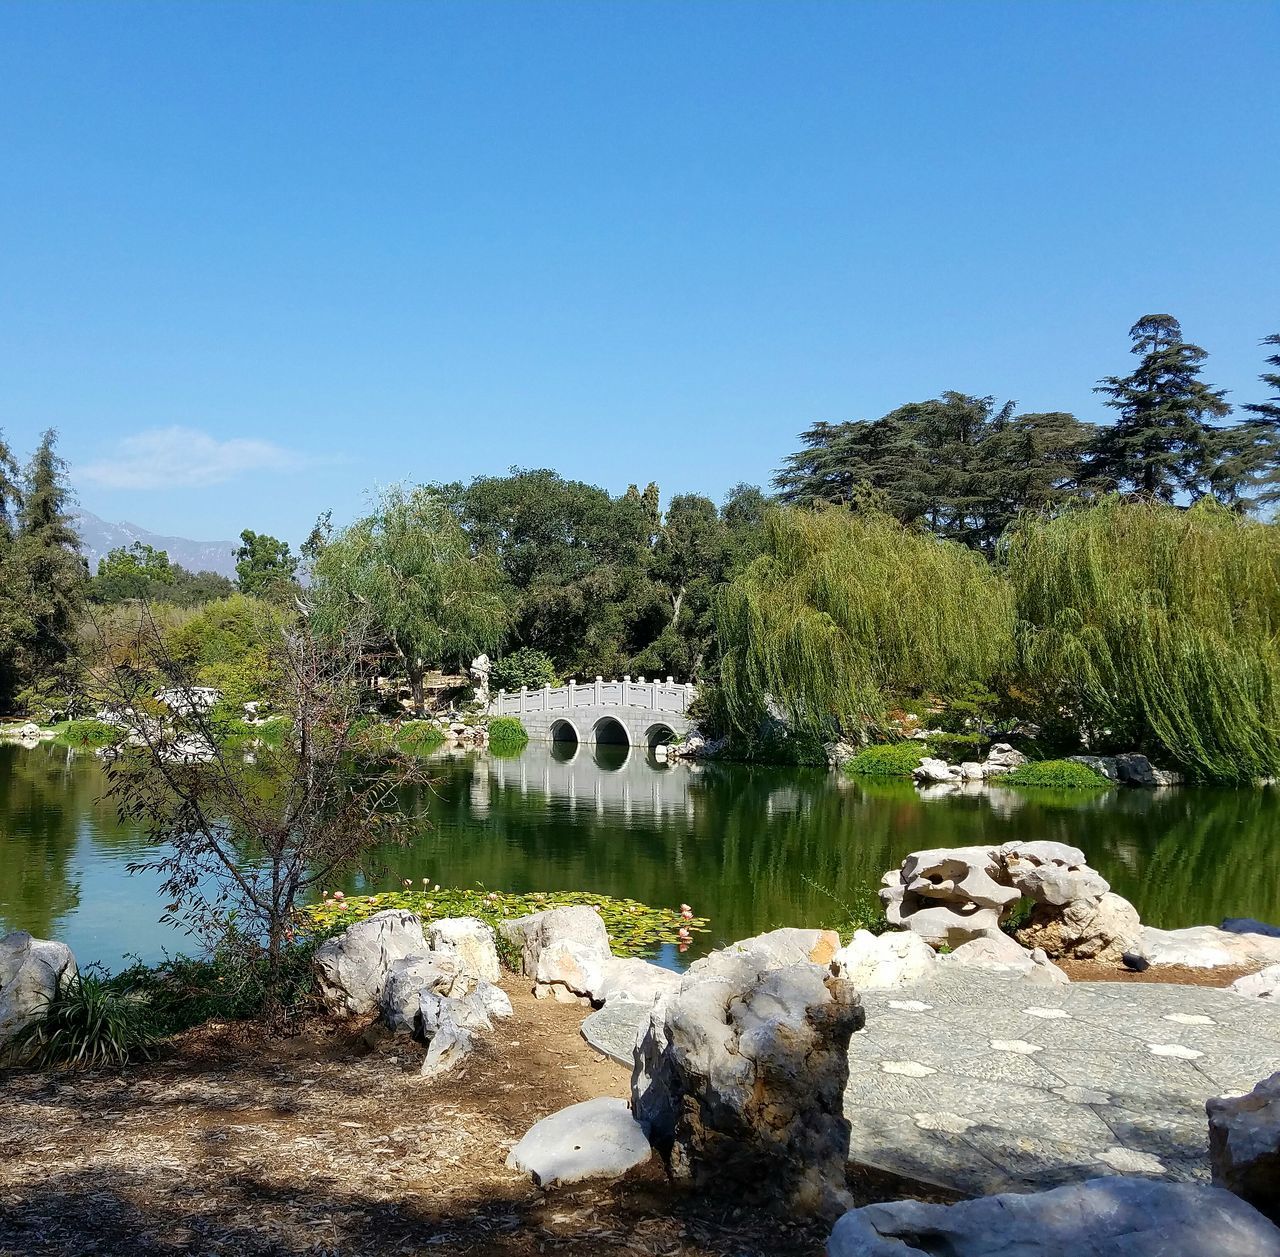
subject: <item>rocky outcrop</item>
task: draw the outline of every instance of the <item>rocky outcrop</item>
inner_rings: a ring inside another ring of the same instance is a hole
[[[559,992],[590,998],[603,986],[606,963],[612,956],[606,929],[600,915],[587,905],[551,909],[502,923],[500,928],[507,939],[521,948],[523,973],[534,980],[538,994],[555,994]]]
[[[765,937],[701,960],[686,973],[679,992],[657,1001],[637,1046],[632,1081],[632,1110],[675,1178],[734,1192],[739,1196],[783,1202],[790,1208],[831,1213],[846,1205],[844,1178],[850,1127],[843,1113],[850,1036],[866,1019],[854,986],[831,974],[826,966],[804,960],[779,967],[761,967],[797,941]]]
[[[1214,1185],[1228,1189],[1276,1221],[1280,1221],[1280,1073],[1276,1073],[1256,1085],[1249,1094],[1237,1097],[1209,1099],[1206,1104],[1209,1127],[1210,1158]]]
[[[1134,945],[1140,925],[1136,911],[1125,900],[1111,893],[1108,882],[1088,865],[1082,851],[1053,841],[1010,842],[1001,846],[933,849],[910,854],[898,869],[886,872],[880,893],[889,923],[917,934],[932,946],[957,948],[976,939],[997,937],[1014,904],[1024,898],[1034,905],[1027,926],[1018,932],[1018,941],[1031,950],[1042,948],[1049,958],[1074,957],[1119,961],[1123,952]]]
[[[990,936],[972,940],[939,957],[939,964],[943,969],[974,968],[1017,976],[1045,985],[1061,985],[1069,983],[1067,975],[1049,960],[1043,949],[1027,950],[1005,934],[998,932]]]
[[[1042,948],[1048,955],[1118,963],[1138,942],[1142,929],[1137,909],[1120,896],[1108,891],[1096,900],[1082,899],[1060,906],[1038,905],[1018,934],[1019,941],[1031,948]]]
[[[1214,1187],[1110,1176],[1037,1193],[993,1195],[945,1206],[908,1200],[866,1206],[849,1212],[836,1223],[826,1249],[828,1257],[1027,1257],[1223,1257],[1280,1257],[1280,1230],[1240,1198]]]
[[[1115,756],[1075,755],[1067,757],[1072,761],[1088,766],[1114,783],[1143,788],[1170,786],[1183,784],[1183,777],[1179,773],[1153,766],[1146,756],[1136,753],[1127,753]]]
[[[832,972],[859,990],[886,989],[907,985],[927,977],[937,968],[938,954],[920,937],[911,931],[892,931],[876,936],[865,930],[857,930],[849,944],[837,951],[831,962]]]
[[[626,1101],[609,1097],[600,1097],[569,1106],[537,1122],[511,1150],[506,1162],[508,1167],[528,1174],[536,1185],[547,1187],[598,1178],[616,1178],[648,1160],[653,1153],[643,1129],[633,1116]]]
[[[403,958],[394,962],[390,968],[380,1003],[384,1022],[395,1034],[417,1034],[422,1030],[419,1023],[420,999],[423,992],[430,991],[449,996],[468,994],[471,984],[463,975],[455,958],[451,956],[430,954]]]
[[[313,963],[321,996],[330,1011],[340,1016],[365,1015],[378,1009],[382,1002],[391,968],[397,961],[424,956],[430,949],[424,937],[421,920],[417,915],[404,910],[389,909],[354,924],[340,935],[328,940],[317,949]]]
[[[474,917],[443,918],[428,926],[426,936],[428,945],[433,952],[455,956],[461,972],[475,981],[497,982],[500,976],[501,970],[493,929]]]
[[[1008,743],[995,743],[991,747],[983,764],[984,776],[989,777],[1001,775],[1011,772],[1027,763],[1027,757]]]
[[[1204,925],[1171,930],[1142,927],[1136,950],[1153,966],[1178,965],[1196,968],[1212,968],[1230,966],[1267,965],[1280,962],[1280,937],[1225,931],[1212,926]]]
[[[1244,997],[1280,1002],[1280,964],[1272,964],[1255,973],[1242,976],[1231,983],[1230,989]]]
[[[0,1060],[4,1057],[14,1038],[41,1016],[55,996],[77,976],[77,967],[72,950],[63,943],[35,938],[25,931],[15,931],[0,939]]]

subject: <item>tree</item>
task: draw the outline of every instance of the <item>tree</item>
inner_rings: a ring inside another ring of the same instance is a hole
[[[46,430],[26,470],[13,555],[14,596],[26,607],[24,618],[29,626],[18,648],[18,671],[23,681],[61,677],[72,667],[75,635],[85,598],[88,573],[66,505],[69,494],[65,479],[66,464],[56,453],[56,432]]]
[[[135,599],[152,598],[158,588],[172,585],[176,579],[166,551],[159,551],[146,543],[136,542],[130,546],[112,549],[107,555],[99,560],[97,572],[91,581],[89,593],[93,601],[106,604]]]
[[[402,785],[423,780],[415,761],[384,752],[375,764],[363,764],[361,695],[367,684],[369,652],[364,623],[360,618],[315,633],[305,619],[280,620],[279,614],[257,602],[262,647],[279,679],[272,704],[287,721],[288,736],[263,741],[248,758],[222,715],[195,702],[195,678],[188,666],[168,649],[164,635],[145,614],[138,625],[138,656],[144,666],[108,664],[101,669],[95,688],[117,713],[128,742],[106,760],[109,790],[122,820],[143,830],[157,849],[155,856],[129,867],[159,874],[168,904],[162,919],[181,923],[210,943],[232,941],[265,956],[269,994],[278,994],[282,963],[300,901],[315,888],[327,884],[374,845],[413,832],[397,803]],[[155,700],[157,682],[171,699],[165,706]]]
[[[1019,510],[1053,507],[1076,489],[1084,453],[1094,430],[1066,413],[1016,415],[1014,403],[949,391],[938,398],[901,406],[878,420],[837,424],[817,423],[801,435],[806,448],[790,456],[775,479],[782,501],[791,505],[839,504],[855,510],[890,514],[899,521],[989,552]]]
[[[416,712],[424,712],[424,679],[428,667],[444,664],[465,665],[475,654],[495,650],[507,626],[507,611],[500,594],[500,575],[490,556],[474,553],[455,515],[438,495],[425,488],[387,490],[373,512],[335,536],[320,551],[314,563],[314,617],[323,631],[340,631],[355,615],[366,614],[373,629],[381,633],[408,676]]]
[[[892,734],[891,709],[895,704],[920,696],[945,699],[992,688],[1012,660],[1013,608],[1008,586],[991,564],[970,549],[906,527],[887,516],[834,509],[805,510],[790,508],[769,514],[761,555],[721,591],[716,608],[722,654],[721,679],[730,724],[749,737],[767,712],[780,710],[797,730],[823,741],[838,732],[856,736]]]
[[[298,559],[292,554],[288,544],[269,535],[245,530],[240,535],[242,545],[235,550],[237,580],[240,591],[248,596],[278,599],[294,591]]]
[[[1262,373],[1259,378],[1271,390],[1272,396],[1263,402],[1245,404],[1241,408],[1249,417],[1222,432],[1219,479],[1231,487],[1235,497],[1243,508],[1274,506],[1280,499],[1280,334],[1273,334],[1262,341],[1262,345],[1278,348],[1266,361],[1275,371]]]
[[[649,543],[654,529],[650,502],[639,492],[615,498],[599,487],[564,479],[551,470],[514,470],[506,477],[478,477],[469,483],[435,486],[461,522],[475,554],[493,555],[501,570],[511,611],[510,634],[512,644],[534,647],[550,654],[562,676],[612,675],[625,671],[632,657],[661,631],[668,618],[661,593],[648,577]]]
[[[1010,533],[1002,556],[1017,599],[1021,692],[1037,704],[1044,723],[1069,720],[1096,751],[1138,749],[1175,763],[1199,779],[1240,782],[1280,773],[1280,650],[1275,633],[1280,619],[1280,530],[1245,518],[1207,497],[1186,510],[1145,498],[1124,500],[1116,495],[1089,509],[1067,510],[1055,518],[1027,517]]]
[[[1138,493],[1170,504],[1185,494],[1197,498],[1214,484],[1220,450],[1220,432],[1210,421],[1231,413],[1223,390],[1212,389],[1199,378],[1206,351],[1183,340],[1179,320],[1168,314],[1143,315],[1130,330],[1131,352],[1141,360],[1131,375],[1105,377],[1095,388],[1118,413],[1118,420],[1099,431],[1088,461],[1089,475],[1103,487]],[[1232,487],[1218,479],[1217,490],[1229,496]]]

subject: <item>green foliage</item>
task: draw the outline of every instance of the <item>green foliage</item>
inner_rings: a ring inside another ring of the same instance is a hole
[[[1112,784],[1106,777],[1087,765],[1069,760],[1046,760],[1030,762],[997,779],[997,784],[1054,789],[1108,789]]]
[[[250,1020],[269,1010],[289,1012],[305,1005],[314,993],[312,960],[317,940],[309,938],[286,947],[274,978],[264,952],[232,937],[206,958],[173,957],[151,966],[136,964],[109,979],[109,986],[123,998],[135,1001],[146,1009],[148,1025],[156,1036],[169,1036],[208,1021]]]
[[[905,741],[867,746],[845,764],[844,771],[851,776],[910,778],[924,756],[929,753],[927,746],[921,741]]]
[[[37,1019],[22,1029],[9,1049],[17,1060],[42,1068],[61,1066],[90,1068],[123,1064],[129,1060],[152,1055],[159,1036],[147,1001],[94,974],[83,973],[70,980],[43,1009]]]
[[[235,550],[237,581],[240,592],[247,596],[278,601],[291,595],[296,590],[296,575],[299,559],[292,554],[287,543],[266,534],[259,534],[251,530],[243,530],[240,536],[241,545]]]
[[[269,602],[236,594],[210,603],[174,622],[164,633],[164,642],[178,666],[188,671],[197,685],[214,687],[222,691],[224,706],[237,714],[246,702],[269,700],[278,689],[281,679],[274,649],[284,625],[284,613]]]
[[[491,559],[475,555],[457,519],[438,495],[427,490],[396,487],[387,490],[373,511],[322,546],[313,568],[313,617],[321,633],[333,633],[367,615],[406,671],[419,715],[424,709],[423,680],[428,667],[445,664],[462,666],[473,656],[496,647],[507,625],[507,611],[499,591],[499,574]]]
[[[888,707],[914,693],[966,693],[976,686],[990,687],[1012,660],[1013,605],[1007,585],[978,553],[906,528],[886,516],[830,509],[815,511],[783,509],[767,517],[763,553],[722,592],[718,609],[724,695],[730,724],[744,733],[754,730],[774,702],[792,727],[823,741],[837,728],[847,734],[890,733]]]
[[[1030,704],[1050,713],[1070,713],[1093,747],[1144,751],[1202,781],[1246,781],[1280,771],[1280,529],[1248,520],[1208,500],[1186,511],[1148,501],[1123,501],[1112,498],[1091,509],[1069,511],[1054,519],[1026,518],[1009,537],[1004,556],[1018,605],[1022,687]]]
[[[1184,342],[1179,322],[1169,314],[1144,315],[1130,330],[1131,352],[1139,357],[1139,364],[1129,376],[1102,379],[1096,390],[1107,395],[1109,405],[1118,412],[1117,422],[1099,431],[1088,465],[1088,476],[1104,488],[1130,490],[1171,503],[1181,494],[1199,495],[1216,486],[1230,499],[1236,486],[1221,483],[1221,471],[1215,465],[1220,434],[1209,421],[1231,412],[1223,391],[1211,389],[1198,378],[1207,353],[1198,346]]]
[[[835,915],[824,919],[819,927],[835,929],[845,941],[861,929],[876,935],[882,934],[891,929],[883,905],[875,888],[867,883],[860,883],[851,890],[847,899],[842,898],[830,889],[807,876],[802,876],[804,881],[832,903],[838,910]]]
[[[396,727],[393,739],[393,746],[403,754],[414,756],[421,756],[429,754],[439,748],[445,742],[445,735],[439,727],[428,721],[404,721]]]
[[[72,720],[58,726],[56,740],[59,744],[79,749],[92,749],[115,745],[121,741],[123,734],[118,727],[93,719],[83,718]]]
[[[522,647],[506,654],[494,664],[491,676],[491,688],[495,690],[518,691],[523,687],[538,689],[545,685],[555,686],[559,682],[553,661],[544,651],[529,647]]]
[[[107,605],[136,600],[185,606],[191,606],[229,596],[237,590],[233,582],[213,572],[193,573],[182,567],[171,563],[166,552],[136,541],[131,547],[114,549],[99,561],[97,574],[89,582],[89,598],[97,604]]]
[[[514,717],[497,717],[490,720],[487,727],[490,751],[500,756],[516,754],[528,744],[528,735],[521,721]]]
[[[329,897],[303,911],[315,929],[326,936],[337,933],[356,921],[388,909],[406,909],[419,915],[424,922],[459,916],[473,916],[493,926],[505,961],[515,968],[514,957],[498,926],[502,921],[560,906],[588,905],[594,907],[603,919],[614,955],[632,956],[653,954],[662,944],[674,942],[681,927],[701,933],[709,928],[705,918],[683,919],[677,910],[654,908],[634,900],[570,891],[519,894],[488,891],[481,887],[473,889],[428,888],[417,890],[406,888],[367,896]]]
[[[965,733],[931,732],[927,742],[927,752],[952,762],[977,759],[988,745],[991,739],[977,733]]]
[[[1064,501],[1074,487],[1093,428],[1062,412],[1015,415],[1013,402],[997,407],[993,397],[976,397],[951,391],[934,400],[906,404],[878,420],[831,424],[820,421],[801,435],[806,449],[789,457],[775,480],[785,504],[804,506],[835,503],[863,512],[888,513],[904,524],[924,526],[937,535],[988,550],[1020,509],[1052,507]]]

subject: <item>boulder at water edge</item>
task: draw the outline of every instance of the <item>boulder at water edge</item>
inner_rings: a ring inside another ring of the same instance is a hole
[[[25,931],[15,931],[0,939],[0,1057],[15,1036],[41,1015],[50,1002],[78,973],[72,950],[63,943],[35,938]]]
[[[1229,1192],[1203,1185],[1162,1182],[1115,1176],[1034,1193],[993,1195],[946,1206],[907,1200],[870,1205],[849,1212],[837,1222],[827,1246],[828,1257],[1056,1257],[1280,1257],[1280,1230],[1251,1206]]]
[[[419,916],[404,910],[392,909],[380,912],[354,924],[340,935],[325,942],[316,951],[313,963],[321,995],[329,1010],[338,1015],[364,1015],[380,1007],[392,966],[399,960],[425,955],[429,951]]]
[[[851,1130],[842,1110],[851,1035],[866,1019],[855,989],[821,965],[806,961],[764,969],[769,945],[728,955],[714,954],[686,973],[679,992],[658,1001],[636,1049],[632,1083],[632,1110],[675,1178],[808,1212],[833,1214],[849,1202],[843,1185]]]
[[[876,936],[865,930],[857,930],[851,942],[836,953],[831,963],[833,973],[852,984],[858,990],[884,989],[904,986],[929,976],[938,965],[937,953],[921,938],[911,931],[892,931]]]
[[[1142,928],[1138,912],[1130,902],[1108,890],[1097,899],[1080,899],[1058,907],[1047,904],[1038,904],[1024,926],[1017,931],[1018,940],[1029,948],[1043,948],[1048,955],[1119,963],[1126,952],[1138,947]]]
[[[1275,1220],[1280,1221],[1280,1072],[1257,1084],[1251,1092],[1244,1096],[1209,1099],[1206,1104],[1209,1127],[1210,1156],[1214,1184],[1233,1192]]]
[[[494,931],[489,925],[474,917],[442,918],[427,926],[426,938],[431,951],[454,955],[462,973],[475,981],[497,982],[502,974],[496,947]]]
[[[522,948],[522,973],[533,978],[541,991],[597,998],[605,976],[605,965],[612,955],[606,929],[599,913],[588,905],[555,908],[503,922],[500,927],[505,937]]]

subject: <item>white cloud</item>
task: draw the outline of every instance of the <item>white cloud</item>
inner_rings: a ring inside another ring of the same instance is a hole
[[[297,470],[312,460],[269,441],[246,438],[219,440],[200,430],[174,426],[146,431],[121,439],[113,456],[80,466],[75,473],[76,480],[112,489],[200,488],[220,484],[250,472]]]

